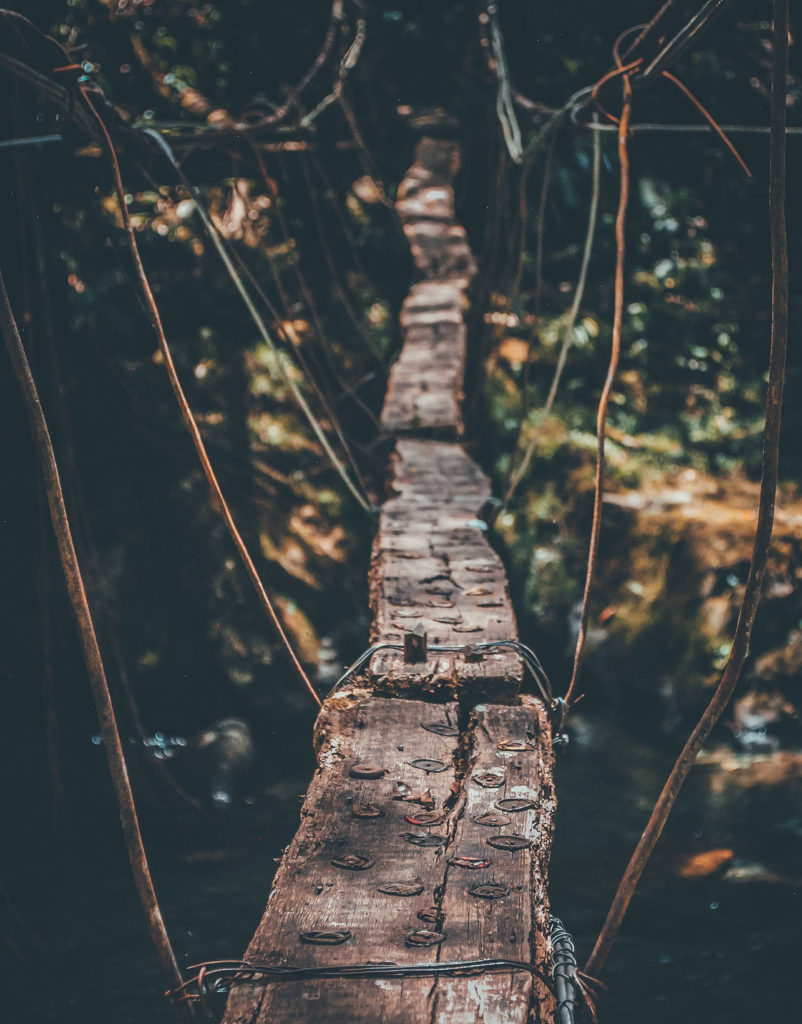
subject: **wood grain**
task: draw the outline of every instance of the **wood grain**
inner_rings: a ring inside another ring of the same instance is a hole
[[[245,955],[250,960],[298,966],[388,962],[404,964],[503,958],[544,966],[548,961],[548,905],[546,883],[554,807],[551,736],[546,711],[535,699],[519,696],[524,666],[514,652],[487,653],[478,661],[466,655],[430,652],[426,662],[407,664],[400,653],[376,653],[367,671],[326,702],[314,729],[319,765],[302,806],[299,830],[282,857],[264,916]],[[382,419],[383,430],[397,438],[370,569],[371,641],[399,643],[420,624],[429,644],[461,645],[518,638],[503,565],[487,541],[481,512],[491,493],[488,480],[461,445],[466,293],[476,267],[463,229],[454,220],[453,182],[459,168],[459,148],[454,141],[425,137],[417,144],[415,161],[399,188],[397,206],[419,275],[400,313],[405,345],[391,373]],[[539,1024],[554,1017],[548,986],[526,970],[476,976],[314,980],[234,986],[223,1024]],[[304,945],[298,936],[312,929],[347,929],[349,940],[337,946]],[[528,809],[508,813],[503,827],[486,818],[505,797],[528,801]],[[410,948],[405,937],[420,927],[445,933],[439,945]],[[416,883],[422,891],[408,896],[379,893],[385,882]],[[385,769],[380,778],[353,778],[353,765],[362,762]],[[404,819],[428,808],[443,818],[417,825]],[[439,846],[422,846],[408,842],[404,834],[441,837]],[[517,850],[497,849],[487,840],[518,835]],[[379,817],[354,817],[354,806],[367,803],[379,807]],[[427,805],[395,800],[400,783]],[[365,858],[352,871],[331,862],[348,856]],[[490,860],[485,868],[459,867],[459,857]],[[447,724],[441,735],[422,727],[437,722]],[[418,918],[429,910],[435,923]],[[500,888],[470,892],[475,885]]]
[[[457,707],[406,700],[370,699],[343,710],[324,710],[319,765],[302,808],[300,828],[281,861],[264,916],[245,958],[274,965],[309,966],[385,961],[398,964],[497,958],[546,963],[547,908],[545,882],[554,806],[547,719],[536,700],[518,707],[479,705],[463,735],[438,735],[423,728],[428,723],[456,724]],[[473,977],[357,980],[335,979],[235,986],[229,1000],[224,1024],[287,1024],[317,1018],[321,1023],[403,1021],[409,1024],[456,1024],[528,1021],[550,999],[547,988],[525,971]],[[422,828],[404,820],[423,811],[421,804],[395,800],[399,780],[416,792],[427,789],[443,822]],[[531,801],[532,809],[509,815],[509,827],[488,827],[475,821],[508,796]],[[304,945],[298,938],[304,931],[346,928],[352,938],[338,946]],[[447,936],[439,946],[412,949],[404,943],[408,932],[435,927]],[[488,838],[510,834],[526,836],[527,848],[511,852],[490,847]],[[366,761],[387,769],[382,779],[356,780],[349,775],[353,764]],[[423,891],[413,896],[383,895],[377,888],[388,882],[418,883]],[[342,870],[330,862],[351,853],[368,858],[374,866],[362,871]],[[469,894],[476,884],[505,885],[510,893],[502,899],[489,900]],[[455,857],[489,858],[492,864],[484,870],[463,869],[448,863]],[[501,769],[505,779],[498,788],[485,788],[476,781],[488,769]],[[440,847],[416,847],[405,841],[404,834],[443,837]],[[377,818],[354,818],[353,807],[361,803],[375,804],[383,814]],[[497,745],[508,739],[527,741],[533,749],[522,752],[501,752]],[[441,762],[447,769],[428,774],[414,764],[425,759]],[[433,908],[442,916],[442,924],[423,923],[417,915]]]
[[[397,642],[420,621],[425,626],[430,644],[460,645],[517,638],[517,629],[502,563],[487,541],[480,510],[490,496],[489,481],[460,445],[407,439],[399,441],[392,461],[391,487],[395,495],[383,505],[373,551],[370,579],[370,600],[373,619],[372,642]],[[371,665],[371,684],[383,692],[475,697],[479,699],[510,700],[519,692],[523,670],[519,656],[507,652],[486,654],[481,663],[472,663],[457,655],[433,655],[424,666],[406,666],[400,654],[376,654]]]
[[[421,727],[432,722],[456,723],[456,707],[405,700],[369,700],[344,710],[325,708],[317,731],[321,741],[317,770],[303,804],[299,829],[282,858],[262,921],[246,952],[246,960],[300,966],[354,963],[380,959],[405,964],[435,958],[431,948],[410,948],[405,945],[406,933],[427,926],[415,916],[436,902],[435,892],[443,881],[446,848],[411,846],[401,834],[444,835],[444,827],[419,828],[404,819],[425,809],[419,804],[392,799],[401,781],[414,794],[429,789],[436,809],[442,809],[452,794],[458,736],[440,736]],[[421,981],[370,981],[334,980],[237,987],[231,992],[225,1023],[309,1021],[314,1016],[322,1022],[391,1020],[430,1021],[423,996],[432,986],[432,978]],[[303,945],[298,936],[311,929],[344,929],[351,931],[352,939],[339,946]],[[417,882],[423,886],[420,895],[407,897],[380,894],[377,887],[388,882]],[[350,777],[352,764],[369,761],[387,770],[381,779],[361,781]],[[330,861],[350,853],[365,856],[375,863],[365,871],[342,870]],[[354,818],[353,806],[360,803],[376,803],[383,813],[379,818]],[[440,760],[447,769],[430,774],[410,764],[419,759]],[[365,992],[370,992],[368,1005],[359,1006]],[[407,1010],[400,996],[414,1000]]]

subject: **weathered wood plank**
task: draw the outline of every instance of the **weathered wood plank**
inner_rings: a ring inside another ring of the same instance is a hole
[[[375,654],[364,681],[356,680],[327,703],[318,720],[319,767],[302,808],[300,829],[283,856],[262,922],[245,956],[252,960],[297,966],[390,962],[409,965],[469,959],[511,959],[544,966],[549,951],[546,876],[554,807],[550,731],[545,708],[532,698],[517,697],[524,667],[515,653],[439,654],[430,650],[427,661],[407,663],[399,653]],[[381,425],[399,438],[392,461],[389,498],[383,506],[371,566],[372,641],[401,642],[414,631],[427,633],[428,644],[459,645],[518,637],[502,564],[486,540],[480,513],[491,492],[487,479],[459,444],[465,349],[465,292],[476,269],[463,229],[454,222],[453,181],[459,167],[459,148],[451,141],[423,138],[399,191],[397,206],[422,282],[414,286],[401,312],[406,344],[391,374]],[[538,1024],[552,1017],[553,1003],[544,982],[524,970],[495,974],[392,979],[334,979],[235,986],[223,1024],[342,1024]],[[414,790],[431,790],[431,807],[443,817],[421,824],[421,805],[393,800],[398,781]],[[325,946],[303,944],[300,934],[319,929],[347,929],[347,942]],[[455,695],[466,709],[481,701],[472,714],[468,729],[457,727],[457,704],[392,699],[382,693],[446,701]],[[407,934],[425,927],[444,933],[436,946],[407,946]],[[387,770],[379,779],[353,779],[354,762],[373,762]],[[414,883],[415,895],[379,894],[382,882]],[[487,841],[511,832],[520,837],[517,850],[500,849]],[[403,832],[441,837],[438,846],[410,844]],[[509,813],[492,806],[509,797],[532,805]],[[354,804],[375,803],[379,817],[353,817]],[[422,727],[435,721],[453,723],[437,734]],[[443,770],[428,773],[418,760],[434,759]],[[510,822],[500,826],[482,817],[503,812]],[[349,855],[368,860],[353,862],[331,863]],[[411,661],[420,646],[419,637],[408,651]],[[472,865],[470,858],[491,861],[485,867]]]
[[[433,809],[440,810],[452,799],[458,735],[438,735],[422,727],[432,723],[456,724],[456,707],[403,700],[359,700],[354,703],[335,698],[321,714],[318,731],[321,744],[317,769],[302,807],[300,828],[282,858],[262,921],[246,953],[246,960],[297,966],[328,965],[383,960],[405,963],[421,962],[433,950],[408,947],[404,939],[408,932],[428,927],[416,915],[434,905],[444,876],[445,847],[411,845],[402,835],[445,836],[444,826],[419,827],[404,819],[428,809],[419,803],[395,800],[401,782],[411,795],[430,790]],[[331,980],[308,982],[284,982],[268,986],[244,985],[233,988],[225,1018],[226,1024],[286,1024],[317,1019],[328,1024],[343,1021],[399,1021],[431,1023],[426,995],[433,979],[394,981]],[[341,945],[307,945],[299,939],[300,934],[319,929],[347,929],[352,936]],[[346,870],[331,863],[350,854],[365,857],[374,865],[365,870]],[[354,779],[351,774],[354,764],[371,763],[385,771],[381,779]],[[421,891],[413,896],[382,894],[377,888],[387,883],[417,884]],[[381,817],[354,817],[354,807],[370,803],[381,811]],[[423,759],[441,763],[444,770],[426,771],[412,764]]]
[[[459,167],[459,150],[454,142],[424,138],[418,143],[415,162],[403,180],[396,205],[417,268],[425,280],[413,286],[400,314],[405,341],[399,358],[391,369],[380,426],[388,434],[414,433],[418,436],[459,437],[463,430],[461,413],[466,345],[463,315],[467,302],[465,291],[477,270],[464,228],[454,220],[453,181]]]
[[[550,727],[542,703],[528,697],[521,707],[482,705],[475,707],[471,723],[469,764],[454,811],[456,825],[448,856],[492,860],[486,869],[469,870],[450,865],[447,872],[442,909],[447,942],[441,946],[441,956],[456,960],[502,958],[547,965],[548,905],[546,883],[555,805]],[[438,1000],[437,1020],[449,1024],[473,1024],[477,1021],[524,1022],[533,1019],[551,1020],[552,1001],[547,986],[526,972],[482,976],[466,986],[447,978],[438,979],[434,995]],[[490,845],[503,837],[513,837],[526,844],[521,849],[505,850]],[[511,799],[531,806],[522,810],[502,810]],[[515,743],[527,746],[523,751],[498,749]],[[488,815],[498,816],[499,825],[493,825]],[[477,886],[486,887],[477,896]]]
[[[300,829],[283,857],[264,917],[245,955],[249,961],[297,967],[382,962],[405,964],[500,958],[544,964],[547,926],[545,882],[554,806],[547,718],[535,699],[518,707],[479,705],[459,746],[455,705],[364,698],[323,712],[319,767],[302,808]],[[471,1024],[475,1021],[523,1022],[540,1019],[541,1006],[551,999],[545,986],[526,971],[486,975],[413,979],[330,979],[235,986],[229,1000],[224,1024],[287,1024],[315,1019],[329,1024],[383,1021],[413,1024]],[[347,930],[351,937],[340,945],[305,945],[298,936],[321,928]],[[408,947],[405,937],[423,929],[440,931],[446,937],[437,946]],[[361,762],[387,770],[381,779],[352,779],[353,765]],[[346,870],[331,863],[350,854],[365,858],[373,865],[364,870]],[[487,841],[510,835],[524,837],[525,848],[512,851],[495,848]],[[397,800],[399,782],[410,787],[407,796],[429,790],[429,805]],[[411,897],[378,891],[388,883],[404,883],[418,890]],[[502,899],[471,894],[474,886],[504,887]],[[498,803],[512,798],[532,805],[522,811],[499,811]],[[418,846],[405,841],[406,836],[441,838],[440,846]],[[457,857],[491,861],[483,870],[459,867]],[[500,812],[509,825],[495,826],[476,820]],[[415,825],[425,808],[439,815],[432,824]],[[455,735],[438,735],[423,727],[441,722]],[[358,818],[366,804],[373,805],[381,817]],[[499,750],[510,741],[526,744],[526,750]]]
[[[420,621],[425,626],[430,644],[462,645],[491,640],[517,639],[517,629],[502,563],[488,543],[480,513],[490,494],[489,481],[460,446],[437,441],[399,440],[392,462],[391,485],[395,495],[384,503],[373,549],[370,602],[373,617],[372,642],[397,642]],[[509,700],[516,696],[523,678],[520,657],[509,652],[487,653],[479,663],[470,662],[460,655],[433,655],[424,666],[407,666],[399,653],[380,653],[373,657],[370,682],[380,691]]]

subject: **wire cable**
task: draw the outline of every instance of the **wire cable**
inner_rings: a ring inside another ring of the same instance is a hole
[[[616,245],[615,298],[611,350],[608,368],[597,411],[597,452],[593,515],[579,628],[570,683],[564,699],[569,706],[575,701],[587,633],[590,594],[593,584],[601,530],[605,466],[606,419],[610,395],[617,371],[621,347],[624,295],[625,228],[629,194],[628,128],[631,112],[632,90],[629,75],[624,73],[622,77],[623,105],[618,130],[618,151],[620,167],[620,180],[619,201],[615,227]]]
[[[263,341],[276,356],[276,360],[280,373],[337,473],[352,495],[365,512],[372,513],[371,505],[351,479],[346,468],[333,449],[320,424],[307,402],[292,373],[295,368],[288,356],[277,347],[229,255],[225,243],[205,208],[202,198],[197,190],[189,181],[180,167],[170,146],[158,132],[149,128],[143,130],[156,141],[174,168],[195,202],[195,207],[208,234],[217,252],[246,307]]]
[[[529,466],[541,434],[543,422],[550,416],[566,364],[568,352],[573,342],[574,329],[584,295],[588,269],[594,241],[598,215],[601,173],[601,156],[600,133],[595,132],[593,139],[592,184],[591,201],[582,260],[578,279],[555,370],[546,401],[540,415],[540,419],[517,470],[512,475],[504,499],[504,505],[508,504]],[[594,125],[598,125],[598,119],[594,116]]]
[[[588,974],[598,976],[606,961],[643,871],[659,839],[672,808],[701,748],[729,702],[740,677],[748,652],[765,576],[773,528],[778,472],[782,406],[784,389],[789,316],[787,231],[786,226],[786,157],[785,132],[788,60],[789,0],[774,0],[774,17],[769,184],[769,210],[772,275],[771,292],[771,337],[758,518],[748,576],[729,657],[718,686],[670,772],[643,833],[629,861],[585,969]]]
[[[208,456],[203,439],[180,382],[158,309],[142,261],[126,202],[119,164],[113,142],[104,122],[94,106],[85,88],[79,85],[79,91],[87,109],[95,119],[102,136],[113,173],[114,187],[132,258],[172,388],[213,496],[213,504],[222,517],[243,564],[264,609],[299,681],[309,693],[317,705],[321,707],[321,701],[296,655],[271,600],[268,595],[234,520]]]
[[[146,917],[149,934],[157,952],[165,978],[172,987],[184,983],[167,932],[150,873],[112,701],[72,534],[51,437],[40,399],[1,274],[0,275],[0,326],[24,402],[42,475],[54,532],[89,677],[131,867],[138,896]],[[191,1008],[178,1006],[178,1012],[184,1024],[191,1024],[196,1018]]]

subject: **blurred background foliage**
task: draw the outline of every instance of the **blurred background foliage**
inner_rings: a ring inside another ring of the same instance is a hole
[[[591,132],[567,118],[522,169],[507,157],[496,114],[495,86],[479,42],[479,3],[348,3],[331,59],[296,105],[285,138],[236,136],[180,146],[182,166],[275,309],[267,324],[297,364],[297,379],[332,437],[334,411],[374,500],[381,499],[387,450],[376,429],[387,372],[400,346],[396,317],[413,269],[389,201],[412,156],[413,128],[434,107],[456,115],[465,152],[456,201],[481,266],[471,314],[468,437],[501,494],[528,441],[537,433],[535,456],[517,492],[495,520],[494,536],[507,561],[523,638],[537,647],[559,690],[570,663],[592,503],[595,407],[609,354],[618,178],[614,133],[604,133],[600,225],[565,377],[550,417],[542,416],[577,277],[590,197]],[[102,152],[27,86],[3,72],[7,100],[0,114],[2,138],[63,132],[63,143],[2,152],[0,259],[50,419],[103,645],[127,736],[189,736],[232,714],[250,724],[269,780],[306,745],[313,712],[295,685],[224,533],[177,412],[135,284]],[[673,733],[688,724],[723,665],[745,577],[753,526],[769,336],[767,135],[733,136],[754,177],[747,179],[712,133],[633,135],[623,356],[609,416],[609,490],[586,673],[593,700],[632,710],[642,728]],[[122,145],[123,174],[138,240],[185,387],[227,496],[305,664],[325,690],[368,640],[367,573],[373,523],[348,495],[300,414],[201,228],[192,203],[162,160],[140,161]],[[30,0],[11,4],[80,60],[128,124],[160,126],[174,140],[191,125],[224,130],[274,113],[317,55],[329,25],[329,0],[292,5],[242,0]],[[4,746],[10,767],[27,765],[8,806],[19,827],[17,853],[42,845],[51,806],[74,821],[113,821],[92,736],[95,724],[23,415],[10,375],[2,373],[0,403],[5,469],[3,512]],[[552,109],[609,70],[614,38],[644,17],[643,3],[537,5],[508,0],[498,10],[514,86]],[[796,701],[802,662],[802,552],[800,350],[791,342],[777,537],[747,685],[774,688]],[[731,5],[674,70],[722,123],[767,124],[771,4]],[[666,82],[635,93],[634,122],[698,123],[696,111]],[[325,100],[363,18],[365,43],[343,86],[347,107],[331,102],[303,132],[297,123]],[[794,195],[802,137],[788,138],[791,267],[800,265],[800,222]],[[793,46],[788,121],[800,124],[799,55]],[[547,116],[520,114],[524,138],[534,138]],[[2,50],[14,52],[13,33],[1,26]],[[799,323],[799,291],[792,295],[792,326]],[[615,111],[617,86],[603,94]]]

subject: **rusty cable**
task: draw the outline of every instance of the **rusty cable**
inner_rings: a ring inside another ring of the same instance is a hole
[[[631,112],[632,91],[630,78],[623,68],[633,68],[632,64],[621,67],[623,106],[618,128],[618,152],[620,168],[619,200],[615,228],[616,243],[615,298],[611,350],[607,373],[597,411],[597,451],[593,514],[579,629],[575,650],[571,679],[564,699],[569,706],[579,698],[576,694],[587,633],[590,594],[593,584],[601,529],[605,466],[605,444],[607,411],[620,357],[624,294],[625,231],[629,192],[628,128]]]
[[[664,77],[682,91],[682,92],[693,104],[720,138],[748,177],[752,177],[751,171],[732,142],[727,136],[724,130],[687,86],[676,76],[667,71],[663,70],[661,75]]]
[[[324,356],[328,368],[338,385],[370,421],[373,428],[378,429],[379,425],[378,419],[373,411],[356,390],[340,373],[335,360],[329,351],[330,345],[326,336],[321,317],[310,288],[300,265],[300,258],[278,199],[277,187],[268,173],[261,150],[256,143],[252,143],[251,148],[266,189],[273,193],[273,209],[283,241],[293,256],[289,261],[305,304],[316,330],[319,344]],[[285,303],[285,308],[289,316],[289,305]]]
[[[582,261],[575,291],[567,323],[564,330],[562,343],[548,395],[538,422],[518,468],[512,473],[503,502],[505,506],[509,503],[521,480],[527,471],[540,437],[543,423],[551,413],[566,364],[568,352],[573,342],[574,329],[584,295],[588,269],[594,241],[598,214],[601,174],[601,155],[600,132],[594,132],[593,139],[592,183],[591,200]],[[594,125],[599,122],[594,114]]]
[[[260,601],[300,683],[304,686],[319,707],[322,703],[295,653],[234,520],[208,456],[203,439],[181,385],[155,300],[142,262],[125,198],[119,163],[113,142],[104,122],[94,106],[85,88],[79,84],[80,96],[96,120],[102,136],[113,174],[114,186],[132,260],[164,361],[170,383],[191,438],[213,497],[213,505],[221,516]]]
[[[214,246],[263,341],[275,355],[278,369],[284,381],[332,465],[353,497],[366,513],[372,514],[372,507],[368,499],[351,479],[344,465],[327,438],[322,426],[312,410],[293,376],[294,364],[291,358],[277,347],[236,268],[221,234],[206,209],[200,194],[185,175],[169,145],[159,134],[151,129],[144,129],[158,144],[178,175],[182,183],[193,199],[195,208]]]
[[[597,976],[603,968],[644,868],[661,834],[666,821],[701,748],[726,707],[735,689],[748,653],[751,636],[760,600],[772,535],[778,473],[782,405],[784,388],[789,314],[788,295],[788,258],[785,207],[786,182],[785,135],[788,56],[789,0],[774,0],[774,10],[769,187],[768,195],[772,276],[771,291],[771,340],[758,517],[748,577],[728,660],[718,686],[671,771],[620,882],[602,929],[584,971]]]
[[[166,979],[172,988],[184,983],[166,929],[150,873],[114,710],[74,543],[51,437],[39,396],[2,277],[0,272],[0,326],[23,399],[44,483],[50,515],[92,690],[134,881],[147,922],[148,929]],[[196,1019],[190,1007],[178,1006],[177,1010],[182,1021],[189,1024]]]
[[[700,10],[686,22],[643,71],[638,76],[637,84],[647,84],[654,75],[672,65],[676,62],[701,33],[729,4],[731,0],[706,0]]]
[[[640,30],[638,35],[630,44],[623,54],[621,59],[625,60],[633,54],[652,34],[662,20],[671,10],[675,5],[678,0],[665,0],[650,21],[640,26]]]
[[[486,973],[523,971],[539,979],[551,992],[555,988],[552,978],[533,963],[504,958],[466,960],[405,964],[388,963],[360,963],[303,967],[279,966],[247,960],[232,960],[212,961],[191,966],[199,973],[165,994],[176,1004],[183,1005],[189,1002],[200,1002],[205,1005],[209,995],[219,993],[233,983],[253,983],[257,978],[266,983],[298,980],[339,979],[399,978],[441,976],[471,976]],[[191,991],[193,987],[197,987],[197,994]]]

